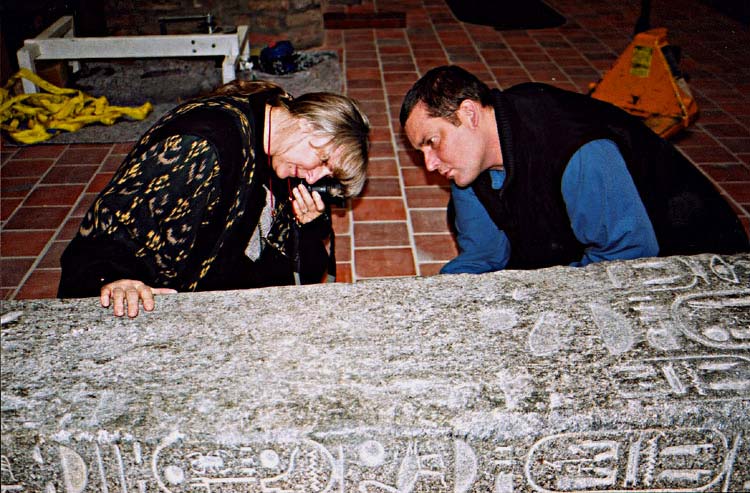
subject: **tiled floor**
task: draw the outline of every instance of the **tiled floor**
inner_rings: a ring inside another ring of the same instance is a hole
[[[372,159],[369,182],[363,195],[335,216],[340,281],[355,281],[376,277],[432,275],[457,252],[444,218],[449,193],[445,179],[427,174],[402,137],[397,116],[403,94],[420,75],[433,66],[454,62],[472,70],[492,86],[505,87],[532,79],[583,92],[609,68],[629,42],[640,8],[640,0],[552,0],[548,2],[567,18],[567,24],[555,29],[499,32],[491,28],[457,22],[443,0],[366,0],[356,7],[328,6],[328,11],[374,12],[405,11],[407,28],[327,30],[325,48],[339,50],[346,77],[346,93],[360,100],[373,125]],[[5,141],[2,146],[1,190],[0,299],[55,297],[59,273],[59,257],[96,193],[102,188],[128,150],[130,145],[52,145],[14,146]],[[681,150],[726,193],[746,226],[750,228],[750,31],[699,0],[661,0],[653,2],[652,25],[668,28],[670,44],[683,48],[682,69],[687,72],[701,112],[697,123],[674,140]]]

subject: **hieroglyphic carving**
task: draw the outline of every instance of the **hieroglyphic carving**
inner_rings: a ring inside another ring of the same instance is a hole
[[[706,266],[696,259],[678,257],[612,265],[606,269],[611,282],[617,289],[632,293],[626,296],[628,309],[635,313],[643,329],[618,309],[600,302],[592,302],[588,304],[593,320],[599,330],[606,349],[613,355],[625,354],[640,340],[645,339],[651,347],[665,351],[675,351],[683,348],[682,335],[707,347],[730,350],[750,348],[750,289],[705,291],[682,294],[702,284],[708,286],[715,277],[722,282],[736,285],[742,283],[735,264],[729,264],[721,256],[712,256]],[[533,356],[550,356],[567,346],[567,341],[574,325],[568,317],[553,311],[546,311],[539,314],[527,337],[527,349]],[[518,315],[510,309],[484,309],[479,316],[481,324],[492,331],[505,331],[517,325]],[[678,294],[674,301],[664,301],[663,293],[674,292]],[[745,268],[750,272],[750,265],[737,261]]]
[[[514,448],[511,446],[501,446],[495,448],[494,453],[495,458],[492,462],[495,466],[495,479],[493,487],[493,493],[514,493],[514,478],[513,471],[516,466],[516,461],[514,455]]]
[[[574,325],[569,318],[561,314],[554,312],[548,311],[540,314],[530,332],[527,339],[527,346],[531,354],[538,356],[548,356],[554,354],[567,345],[567,340],[570,333],[574,330]]]
[[[443,490],[446,486],[445,464],[440,454],[422,454],[415,442],[411,442],[399,466],[395,486],[391,486],[381,481],[375,480],[364,480],[359,483],[358,488],[361,493],[387,492],[392,493],[413,493],[418,482],[424,481],[430,483],[436,482]]]
[[[657,259],[625,264],[616,264],[607,268],[609,279],[616,288],[632,294],[626,296],[628,308],[637,314],[637,319],[645,327],[647,343],[656,349],[667,351],[674,351],[684,348],[683,336],[708,348],[731,350],[750,348],[750,290],[741,288],[733,289],[696,291],[692,288],[712,285],[718,280],[721,284],[740,285],[748,283],[738,272],[738,266],[750,273],[750,263],[739,260],[732,265],[716,254],[704,265],[694,258]],[[606,327],[615,327],[619,316],[619,326],[624,334],[636,334],[636,329],[628,324],[627,320],[611,307],[591,305],[594,318],[601,331]],[[675,292],[675,299],[664,302],[663,293]]]
[[[127,493],[131,491],[146,492],[148,483],[152,481],[144,463],[140,443],[131,439],[125,439],[102,432],[95,438],[85,434],[76,438],[66,437],[55,445],[46,445],[43,450],[37,445],[31,454],[33,461],[39,465],[58,462],[60,471],[59,484],[49,483],[47,489],[67,493],[79,493],[93,490],[103,492]]]
[[[391,493],[491,491],[497,493],[523,491],[583,493],[610,492],[652,492],[733,491],[747,482],[747,471],[733,475],[743,437],[710,428],[678,428],[674,429],[611,430],[555,434],[539,438],[525,451],[509,443],[497,445],[480,458],[468,441],[446,435],[420,439],[394,436],[330,442],[326,445],[307,438],[277,440],[221,447],[187,442],[184,436],[175,432],[163,438],[150,455],[146,450],[138,465],[132,460],[116,474],[112,470],[114,453],[108,453],[100,468],[95,450],[129,449],[133,442],[103,443],[89,441],[49,444],[45,449],[48,458],[56,453],[60,461],[61,481],[47,481],[46,492],[65,493],[92,491],[192,493]],[[3,491],[24,491],[24,487],[13,475],[6,458],[3,462]]]
[[[692,289],[702,281],[708,284],[708,274],[705,268],[697,261],[690,258],[673,257],[669,259],[656,259],[620,264],[613,264],[607,268],[607,273],[613,286],[621,290],[643,292],[681,291]]]
[[[707,347],[725,350],[731,350],[750,349],[750,289],[748,290],[729,290],[697,293],[677,297],[673,303],[671,309],[672,318],[677,322],[678,326],[686,337]]]
[[[732,446],[724,434],[717,430],[709,429],[690,429],[670,430],[650,429],[612,432],[565,433],[546,437],[536,442],[530,449],[525,466],[525,475],[529,485],[539,492],[585,492],[589,493],[610,491],[655,492],[659,491],[684,492],[703,491],[728,481],[741,437],[736,437]]]
[[[609,369],[610,377],[615,383],[621,396],[627,398],[660,397],[681,398],[699,398],[711,400],[730,400],[750,398],[750,358],[740,355],[692,356],[653,358],[627,362]]]
[[[534,380],[530,373],[524,368],[517,368],[515,369],[501,369],[496,374],[496,378],[492,383],[490,388],[497,387],[502,392],[506,409],[513,410],[520,408],[523,401],[532,395],[535,389]]]
[[[385,463],[386,459],[385,449],[381,443],[376,440],[367,440],[361,443],[357,449],[358,453],[357,455],[361,464],[371,468],[378,467]]]
[[[618,355],[629,351],[632,347],[635,341],[635,337],[634,330],[627,318],[613,310],[609,307],[600,303],[590,303],[589,307],[592,313],[594,320],[600,331],[605,346],[610,353],[614,355]]]
[[[273,443],[273,448],[264,448],[258,452],[254,447],[244,446],[234,449],[219,449],[208,451],[195,450],[184,455],[177,446],[185,437],[175,432],[164,438],[156,448],[152,460],[152,471],[160,490],[165,493],[182,491],[186,488],[207,493],[219,491],[240,491],[270,493],[277,492],[301,492],[318,493],[331,492],[343,485],[343,472],[342,457],[337,458],[322,445],[312,440],[286,441]]]
[[[261,479],[262,492],[279,492],[294,491],[316,493],[321,493],[333,491],[334,486],[343,484],[343,465],[341,460],[337,460],[327,449],[317,442],[309,440],[304,440],[294,447],[289,459],[289,464],[285,471],[273,477]]]
[[[478,315],[480,323],[489,331],[492,333],[501,333],[513,329],[518,323],[518,315],[514,310],[506,308],[487,308],[480,311]]]
[[[718,255],[713,255],[710,261],[710,268],[714,275],[716,275],[720,280],[734,284],[740,284],[741,282],[736,269],[737,266],[741,266],[750,272],[750,262],[739,260],[734,264],[729,264],[725,259]]]
[[[63,482],[66,493],[81,493],[86,487],[88,483],[88,466],[81,456],[76,452],[67,446],[59,445],[58,449],[60,458],[60,463],[62,471]]]
[[[476,479],[478,467],[478,461],[474,451],[470,445],[462,440],[454,440],[454,485],[453,489],[454,493],[466,493],[471,487]]]
[[[16,491],[23,491],[23,486],[19,483],[17,481],[13,473],[9,459],[4,455],[0,455],[0,493]]]
[[[634,299],[640,297],[644,301],[652,300],[648,293],[675,292],[683,292],[701,285],[709,286],[714,278],[718,279],[721,283],[727,283],[739,286],[743,281],[737,271],[738,266],[750,273],[750,262],[739,260],[730,265],[722,256],[715,255],[710,258],[707,267],[700,263],[699,259],[693,258],[673,257],[669,259],[657,259],[624,263],[617,263],[607,267],[607,272],[610,282],[616,289],[631,292]]]
[[[463,440],[451,439],[452,449],[434,444],[421,444],[415,440],[408,440],[403,451],[390,453],[379,440],[368,439],[348,447],[339,446],[335,454],[316,441],[304,439],[269,443],[265,447],[245,446],[230,450],[182,453],[179,443],[184,439],[178,434],[171,434],[156,447],[152,461],[152,469],[160,491],[167,493],[189,490],[209,493],[219,491],[238,491],[268,493],[291,492],[306,493],[348,491],[350,487],[362,492],[405,493],[427,489],[434,491],[468,492],[476,480],[478,468],[478,459],[471,446]],[[383,476],[384,471],[393,471],[391,480]],[[345,478],[345,471],[349,471],[353,478]],[[373,478],[373,472],[380,470]]]
[[[415,441],[409,441],[406,451],[399,461],[393,482],[389,482],[384,479],[364,479],[357,481],[357,490],[361,493],[411,493],[415,491],[451,491],[455,493],[465,493],[470,491],[476,480],[478,468],[478,459],[472,447],[463,440],[453,439],[452,457],[446,457],[445,450],[434,449],[428,452],[421,450],[419,444]],[[453,475],[450,474],[448,463],[453,464]]]
[[[682,343],[679,337],[681,333],[671,320],[662,320],[647,328],[646,339],[648,343],[652,348],[663,351],[675,351],[682,348]]]
[[[24,489],[23,485],[17,484],[0,484],[0,492],[2,492],[23,491]]]
[[[241,433],[219,443],[194,442],[174,433],[158,443],[124,439],[108,440],[82,436],[88,432],[69,432],[40,443],[19,460],[16,456],[3,460],[2,492],[21,490],[66,493],[94,491],[121,492],[346,492],[393,493],[492,491],[498,493],[525,491],[695,491],[750,490],[747,452],[739,435],[692,429],[608,431],[545,437],[537,433],[564,430],[596,429],[622,417],[623,426],[668,426],[673,415],[677,424],[713,423],[746,433],[745,426],[729,416],[742,415],[750,396],[750,317],[749,262],[729,264],[718,257],[697,262],[679,260],[642,262],[629,273],[622,269],[622,290],[607,303],[580,299],[565,314],[536,301],[532,290],[513,295],[516,302],[479,310],[479,324],[492,336],[503,336],[527,354],[498,353],[497,359],[483,359],[482,372],[452,373],[397,381],[420,394],[442,394],[442,389],[471,389],[470,406],[421,407],[414,395],[389,405],[410,407],[406,415],[378,413],[377,426],[418,422],[426,427],[413,430],[389,428],[381,433],[357,427],[353,437],[340,430],[327,434],[325,422],[311,424],[310,436],[297,429],[272,432],[260,442],[244,442]],[[60,428],[91,429],[96,420],[81,421],[73,409],[57,421]],[[210,441],[212,425],[202,429],[199,421],[215,410],[209,398],[188,428],[205,432],[200,439]],[[39,468],[42,481],[23,487],[27,469]],[[594,370],[584,381],[591,398],[575,382],[575,371]],[[455,425],[459,433],[429,429],[437,423],[443,426]],[[238,429],[247,430],[254,413],[247,413]],[[539,457],[541,448],[546,456],[526,468],[527,456]],[[696,406],[685,407],[685,400],[701,400]],[[593,417],[585,415],[591,404],[597,407]],[[729,475],[735,455],[738,465],[733,476]],[[453,417],[440,413],[461,408]],[[576,323],[597,324],[577,330]],[[721,433],[728,445],[716,445]],[[275,433],[293,437],[280,441]],[[451,383],[439,384],[446,374]]]
[[[636,326],[632,320],[619,310],[601,302],[590,302],[588,306],[606,348],[613,355],[625,354],[643,337],[654,348],[667,351],[680,350],[683,346],[678,337],[683,333],[694,340],[710,347],[726,349],[746,349],[750,347],[750,290],[708,291],[679,295],[671,305],[656,294],[672,292],[680,294],[702,285],[710,286],[712,279],[736,285],[742,283],[735,264],[729,264],[719,255],[710,257],[708,265],[703,265],[698,259],[677,257],[613,265],[606,268],[610,281],[619,290],[624,290],[629,308],[646,330]],[[546,311],[539,314],[527,337],[527,348],[533,356],[550,356],[566,346],[573,324],[565,315],[552,311]],[[480,323],[490,331],[501,332],[518,325],[518,316],[511,308],[484,309],[479,315]],[[694,329],[695,325],[705,326],[705,320],[689,316],[692,309],[705,319],[712,317],[717,320],[701,331]],[[750,267],[739,260],[737,265],[743,265],[750,273]]]

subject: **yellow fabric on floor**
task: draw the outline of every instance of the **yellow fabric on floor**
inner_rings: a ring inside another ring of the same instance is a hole
[[[152,103],[147,102],[139,107],[111,106],[105,96],[96,98],[76,89],[60,88],[44,80],[27,69],[21,69],[9,79],[5,87],[0,90],[0,128],[6,131],[13,140],[26,144],[42,142],[54,136],[60,131],[74,132],[86,125],[97,123],[111,125],[124,116],[137,120],[143,120],[153,109]],[[14,95],[11,91],[14,85],[21,78],[25,78],[33,83],[44,92]]]

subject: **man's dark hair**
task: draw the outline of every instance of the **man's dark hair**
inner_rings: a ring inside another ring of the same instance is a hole
[[[414,108],[420,101],[426,105],[428,115],[432,117],[443,117],[458,126],[458,119],[455,113],[463,100],[469,99],[480,102],[481,106],[489,106],[493,103],[489,87],[475,76],[461,67],[452,65],[436,67],[430,70],[414,84],[404,97],[400,112],[400,122],[403,127]]]

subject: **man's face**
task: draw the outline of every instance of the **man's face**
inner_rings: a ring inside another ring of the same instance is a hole
[[[444,118],[429,117],[424,103],[419,102],[413,109],[405,124],[405,132],[412,146],[423,153],[426,167],[431,172],[435,171],[452,180],[459,186],[463,187],[471,184],[481,172],[481,158],[484,148],[484,144],[475,128],[471,125],[470,116],[464,109],[463,103],[456,114],[461,123],[458,127]]]

